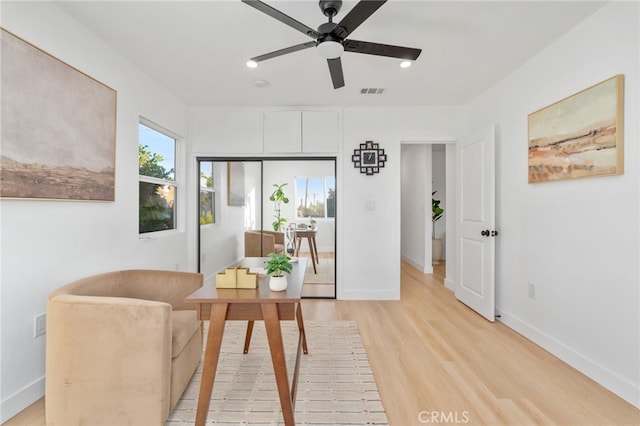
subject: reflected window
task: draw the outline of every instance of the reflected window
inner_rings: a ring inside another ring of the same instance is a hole
[[[213,162],[208,161],[204,161],[200,163],[200,203],[199,205],[200,213],[199,217],[200,225],[215,224],[215,194],[213,174]]]
[[[303,176],[301,177],[296,177],[295,185],[296,219],[311,218],[335,218],[335,177],[313,177]]]

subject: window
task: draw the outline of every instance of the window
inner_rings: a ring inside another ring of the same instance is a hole
[[[296,206],[296,219],[307,218],[335,218],[335,177],[297,177],[295,182]]]
[[[215,194],[213,176],[213,162],[209,161],[200,162],[200,210],[199,219],[200,225],[212,224],[215,223]]]
[[[176,202],[178,194],[178,189],[175,176],[176,139],[144,124],[139,123],[139,233],[144,233],[176,229]]]

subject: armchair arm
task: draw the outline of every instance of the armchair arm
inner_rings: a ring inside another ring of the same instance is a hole
[[[269,232],[274,236],[275,240],[275,244],[279,244],[284,245],[285,243],[285,234],[282,232]]]
[[[80,424],[90,419],[92,425],[135,424],[161,424],[168,414],[170,401],[171,355],[172,336],[171,331],[171,305],[162,302],[116,297],[81,296],[62,294],[49,299],[47,306],[46,385],[46,416],[48,425]]]

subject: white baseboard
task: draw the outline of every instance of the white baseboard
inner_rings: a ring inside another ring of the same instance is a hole
[[[594,361],[588,358],[549,335],[530,325],[518,318],[498,308],[497,312],[500,316],[499,321],[525,337],[579,371],[588,377],[592,379],[623,399],[636,407],[640,409],[640,388],[639,386],[620,376]]]
[[[447,278],[445,278],[444,283],[445,288],[449,289],[450,291],[455,292],[456,284],[451,280]]]
[[[27,385],[12,395],[0,402],[0,424],[4,423],[44,396],[45,390],[45,377],[43,376]]]
[[[388,291],[340,291],[336,298],[339,300],[399,300],[400,296],[398,292]]]
[[[401,255],[401,259],[408,263],[418,270],[423,272],[425,274],[429,274],[433,273],[433,267],[434,266],[430,265],[425,266],[422,262],[415,261],[415,260],[404,255]]]

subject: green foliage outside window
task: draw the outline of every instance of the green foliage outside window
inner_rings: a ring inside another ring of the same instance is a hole
[[[139,182],[139,233],[151,232],[171,229],[175,229],[175,203],[176,193],[174,185],[142,181]],[[173,182],[174,168],[168,170],[160,164],[163,160],[162,155],[151,152],[148,145],[139,145],[139,175]]]

